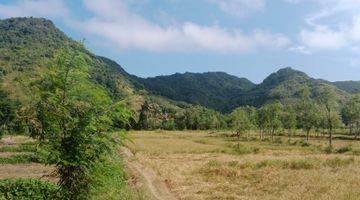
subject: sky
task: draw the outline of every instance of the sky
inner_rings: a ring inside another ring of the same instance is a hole
[[[46,18],[52,20],[58,28],[75,40],[85,39],[86,46],[95,53],[117,61],[129,73],[144,77],[172,74],[178,72],[197,72],[222,71],[241,77],[245,77],[256,83],[260,82],[271,73],[283,67],[291,67],[305,72],[313,77],[332,81],[347,80],[360,80],[360,0],[0,0],[0,19],[29,16]]]

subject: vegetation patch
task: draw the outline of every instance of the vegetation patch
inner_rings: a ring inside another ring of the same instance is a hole
[[[0,152],[34,152],[36,151],[36,147],[34,142],[27,142],[29,143],[18,144],[20,145],[4,146],[0,147]]]
[[[59,191],[59,187],[55,184],[43,181],[36,179],[6,179],[4,180],[0,180],[0,196],[8,200],[15,200],[24,199],[22,200],[28,199],[37,200],[60,199]]]
[[[336,153],[342,153],[351,152],[352,150],[352,146],[350,145],[346,145],[348,146],[341,147],[335,150]]]
[[[128,178],[123,168],[123,164],[120,158],[116,155],[108,155],[103,157],[95,163],[90,172],[91,179],[90,192],[90,198],[95,200],[100,199],[115,199],[119,200],[138,199],[140,200],[145,198],[141,192],[136,190],[129,187],[127,182]]]
[[[232,153],[235,154],[240,155],[245,154],[258,153],[260,152],[260,148],[256,147],[252,147],[241,145],[235,144],[237,145],[232,145]]]
[[[345,167],[355,162],[355,159],[353,157],[349,158],[344,158],[344,159],[337,157],[333,158],[326,159],[324,163],[323,164],[324,166],[334,168],[338,168]]]
[[[27,154],[25,155],[16,155],[9,157],[0,157],[0,164],[10,164],[27,163],[36,162],[40,162],[38,158],[36,156],[32,155],[27,155]]]

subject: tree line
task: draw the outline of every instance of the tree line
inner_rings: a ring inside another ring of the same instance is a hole
[[[159,129],[174,130],[234,130],[237,136],[252,130],[258,131],[261,140],[267,135],[273,140],[275,135],[285,131],[290,138],[296,131],[300,129],[304,132],[307,142],[309,140],[311,131],[328,135],[331,146],[334,131],[339,128],[347,127],[350,135],[353,135],[356,139],[360,134],[360,94],[355,94],[342,105],[338,103],[335,89],[326,85],[321,85],[317,91],[316,98],[313,98],[309,88],[305,87],[300,90],[298,99],[287,104],[283,104],[279,101],[275,101],[267,104],[259,108],[248,106],[238,107],[229,114],[223,114],[219,112],[199,106],[193,106],[180,110],[171,110],[162,108],[156,104],[152,103],[146,101],[142,107],[140,114],[139,120],[136,126],[138,129],[149,130]]]

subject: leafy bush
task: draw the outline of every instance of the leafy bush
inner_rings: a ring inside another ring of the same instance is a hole
[[[47,182],[36,179],[6,179],[0,181],[0,196],[5,199],[12,200],[23,200],[28,199],[37,200],[60,199],[60,196],[58,192],[59,188],[57,185]]]
[[[307,147],[310,146],[310,143],[304,140],[300,140],[299,143],[299,145],[303,147]]]
[[[324,148],[324,152],[329,154],[333,152],[333,147],[329,146],[328,146]]]
[[[348,146],[341,147],[335,150],[336,153],[340,153],[351,152],[352,150],[352,146],[348,145]]]
[[[119,157],[115,154],[111,154],[101,158],[100,160],[96,162],[89,172],[91,177],[90,184],[89,198],[94,200],[101,199],[115,199],[119,200],[138,199],[145,199],[142,193],[136,190],[132,189],[127,186],[128,177],[123,168],[123,164]]]

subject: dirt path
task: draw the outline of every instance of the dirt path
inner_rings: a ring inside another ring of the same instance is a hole
[[[128,149],[124,147],[122,149],[122,154],[124,155],[125,159],[125,166],[138,175],[140,175],[145,180],[147,189],[150,192],[154,199],[161,200],[173,200],[177,199],[170,191],[166,184],[165,183],[153,170],[148,167],[144,166],[136,160],[132,160],[131,158],[133,158],[134,154]]]

